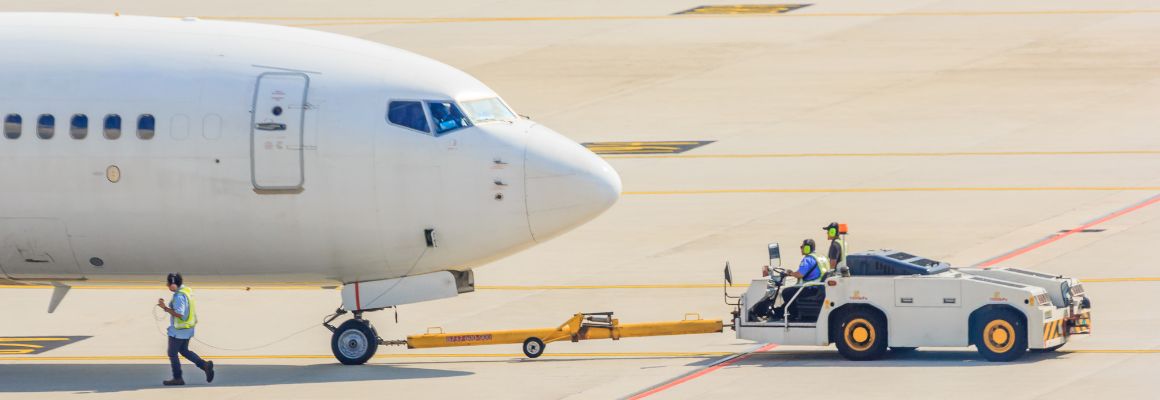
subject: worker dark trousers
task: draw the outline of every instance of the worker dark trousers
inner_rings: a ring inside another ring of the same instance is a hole
[[[182,370],[178,356],[179,354],[195,364],[198,368],[204,370],[206,362],[195,353],[189,350],[189,345],[190,339],[179,339],[172,337],[168,337],[168,348],[167,352],[171,363],[173,378],[178,379],[182,379]]]

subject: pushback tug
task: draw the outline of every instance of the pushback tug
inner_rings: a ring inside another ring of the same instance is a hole
[[[845,266],[789,296],[783,296],[789,272],[781,267],[779,244],[769,244],[770,278],[753,280],[744,295],[735,297],[726,294],[726,302],[734,306],[732,326],[738,338],[769,343],[824,346],[834,342],[842,356],[851,360],[871,360],[881,358],[889,349],[898,352],[911,351],[919,347],[962,347],[974,345],[985,359],[992,361],[1014,361],[1028,350],[1052,351],[1066,344],[1073,335],[1090,333],[1090,302],[1081,283],[1077,279],[1012,268],[952,268],[949,264],[894,250],[877,250],[848,255]],[[726,283],[731,284],[731,272],[727,263],[725,275]]]

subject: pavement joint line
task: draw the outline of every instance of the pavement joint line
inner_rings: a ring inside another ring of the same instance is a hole
[[[876,193],[899,192],[1051,192],[1074,191],[1160,191],[1160,186],[1048,186],[1044,187],[900,187],[858,188],[765,188],[743,189],[713,189],[691,190],[623,191],[621,195],[692,195],[721,194],[759,194],[782,193]]]
[[[760,353],[769,353],[770,348],[764,350],[760,347],[740,353],[726,352],[602,352],[580,353],[546,353],[541,357],[566,358],[611,358],[634,357],[699,358],[724,357],[705,369],[727,362],[734,363],[742,360],[738,357]],[[0,363],[14,361],[168,361],[168,357],[163,355],[46,356],[0,356]],[[524,354],[514,353],[428,353],[424,354],[377,354],[373,359],[416,359],[439,358],[524,358]],[[296,359],[332,359],[334,355],[326,354],[314,355],[205,355],[204,358],[218,360],[273,360]],[[1091,354],[1160,354],[1160,349],[1071,349],[1056,351],[1060,353]],[[699,370],[676,377],[670,381],[697,373]],[[661,383],[642,392],[661,387],[665,383]]]
[[[698,358],[728,356],[734,354],[730,352],[589,352],[587,353],[546,353],[541,357],[566,358],[611,358],[634,357],[676,358]],[[8,357],[0,355],[0,362],[9,361],[139,361],[168,360],[168,356],[160,355],[142,355],[70,356],[30,356]],[[518,353],[417,353],[413,354],[378,354],[372,359],[415,359],[438,358],[525,358],[525,355]],[[202,355],[204,359],[221,360],[270,360],[293,359],[333,359],[334,355],[327,354],[323,355]]]
[[[596,285],[487,285],[477,286],[476,290],[517,291],[562,290],[604,290],[627,289],[716,289],[721,287],[721,283],[674,283],[672,284],[618,284]],[[1160,282],[1160,277],[1106,277],[1104,278],[1079,278],[1082,283],[1114,283],[1137,282]],[[88,290],[163,290],[154,285],[106,285],[102,286],[74,286],[73,289]],[[336,290],[314,286],[274,286],[272,287],[250,287],[249,290]],[[53,289],[52,285],[0,285],[0,289],[37,289],[42,290]],[[232,286],[200,286],[193,284],[200,290],[234,290],[247,291],[246,287]],[[732,284],[728,288],[747,288],[748,284]]]
[[[1156,195],[1144,200],[1119,209],[1090,221],[1063,233],[1057,233],[983,261],[977,265],[982,268],[990,268],[1000,263],[1030,252],[1088,229],[1155,204],[1160,201],[1160,195]]]
[[[894,152],[872,153],[769,153],[747,154],[656,154],[626,155],[604,155],[605,159],[748,159],[771,158],[887,158],[910,157],[959,157],[982,156],[1089,156],[1112,155],[1155,155],[1160,154],[1160,150],[1106,150],[1102,151],[1000,151],[988,152],[984,151],[970,152]]]

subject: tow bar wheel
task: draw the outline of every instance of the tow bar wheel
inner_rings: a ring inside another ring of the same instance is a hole
[[[365,363],[376,354],[378,343],[378,336],[368,322],[354,319],[345,322],[336,329],[332,335],[332,351],[335,357],[344,365],[360,365]]]
[[[534,337],[530,337],[524,341],[523,346],[523,351],[526,356],[533,359],[537,358],[543,354],[545,347],[545,343],[541,339]]]
[[[848,359],[857,361],[878,359],[887,351],[887,342],[885,324],[883,318],[876,314],[862,310],[855,310],[845,313],[840,317],[837,333],[836,344],[841,355]]]
[[[989,361],[1000,362],[1012,361],[1022,356],[1027,351],[1027,336],[1026,329],[1019,318],[1010,311],[1006,310],[990,310],[983,313],[975,327],[976,333],[974,342],[980,354]]]

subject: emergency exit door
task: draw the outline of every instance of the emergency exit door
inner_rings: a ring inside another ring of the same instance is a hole
[[[252,182],[255,189],[264,190],[299,190],[303,188],[305,171],[303,147],[304,137],[304,123],[309,85],[309,78],[306,74],[289,72],[270,72],[259,75],[256,86],[252,110],[251,143]]]

